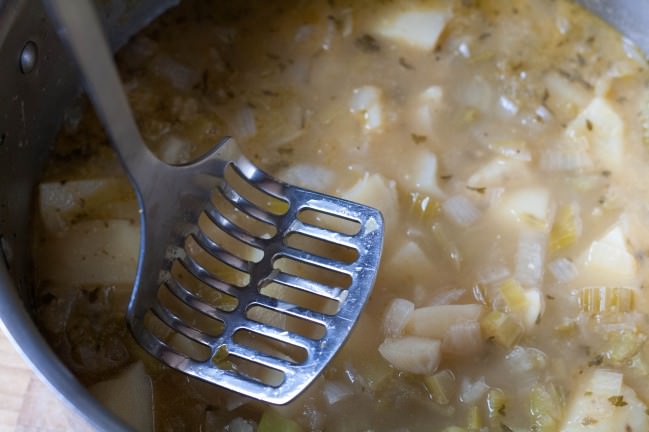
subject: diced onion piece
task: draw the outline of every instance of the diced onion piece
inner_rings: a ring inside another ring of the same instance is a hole
[[[631,311],[634,307],[634,293],[632,289],[620,287],[587,287],[581,289],[579,297],[579,304],[583,312],[591,314],[595,314],[607,312],[611,312],[618,313]]]
[[[379,346],[379,352],[391,365],[400,370],[417,374],[430,374],[434,373],[438,366],[440,361],[440,350],[441,344],[439,340],[425,338],[413,336],[409,336],[398,339],[388,338]]]
[[[589,143],[590,148],[601,166],[608,169],[614,170],[622,167],[624,157],[625,141],[625,128],[623,120],[610,103],[603,98],[597,96],[568,126],[565,134],[576,141],[583,140]]]
[[[509,98],[503,95],[501,95],[499,99],[499,105],[506,115],[513,116],[517,114],[519,110],[519,108],[517,104]]]
[[[482,350],[484,341],[481,334],[480,322],[472,320],[473,321],[466,321],[450,324],[442,342],[442,351],[448,353],[461,356],[465,355],[474,354]]]
[[[234,122],[236,126],[237,139],[244,140],[248,138],[254,137],[257,133],[257,126],[255,114],[252,107],[250,105],[246,105],[241,108]]]
[[[376,28],[377,33],[384,37],[408,44],[420,49],[429,51],[436,47],[438,39],[450,17],[450,13],[446,10],[440,9],[421,9],[402,12],[397,15],[383,19]]]
[[[417,221],[428,224],[432,222],[439,214],[441,210],[441,204],[435,199],[425,194],[417,192],[412,192],[408,194],[409,212]]]
[[[399,219],[398,198],[395,183],[386,179],[382,176],[378,174],[367,174],[348,190],[342,194],[342,198],[370,206],[380,210],[384,218],[386,230],[386,234],[390,233],[396,223]]]
[[[414,132],[425,134],[430,134],[434,133],[434,120],[436,119],[436,115],[443,107],[442,103],[444,94],[443,89],[439,86],[431,86],[424,90],[416,101],[413,116],[412,114]]]
[[[510,276],[511,274],[510,270],[505,265],[501,265],[495,264],[496,265],[491,265],[479,271],[478,278],[478,282],[485,284],[490,284],[501,281]]]
[[[623,377],[621,373],[609,370],[597,369],[589,376],[584,377],[574,390],[560,428],[560,432],[607,432],[644,431],[649,430],[649,417],[646,413],[648,407],[639,400],[635,392],[623,383]]]
[[[287,183],[309,189],[323,192],[328,190],[333,186],[336,176],[333,171],[320,165],[315,165],[304,163],[293,163],[288,167],[276,175],[278,178]]]
[[[350,103],[350,111],[360,115],[362,120],[363,126],[366,131],[377,131],[381,129],[383,125],[383,115],[382,90],[374,86],[365,86],[354,89]]]
[[[405,299],[397,298],[390,303],[387,309],[383,323],[384,329],[384,334],[389,337],[399,337],[403,332],[403,330],[409,320],[411,315],[415,308],[415,304]]]
[[[516,179],[519,181],[529,175],[529,170],[526,165],[526,162],[512,159],[495,158],[479,168],[476,172],[471,175],[467,181],[467,186],[475,188],[482,187],[490,187],[501,186],[506,183],[509,179]]]
[[[561,207],[557,212],[554,224],[550,233],[549,244],[549,248],[551,252],[555,252],[573,245],[581,234],[582,227],[579,215],[579,209],[576,204],[572,204]]]
[[[577,264],[584,283],[624,285],[633,286],[637,283],[636,279],[637,275],[637,265],[635,257],[628,251],[626,237],[619,223],[610,229],[603,237],[593,242],[590,246],[587,251],[583,252],[577,260]]]
[[[460,401],[466,404],[472,404],[476,402],[480,399],[486,394],[490,387],[486,384],[484,376],[474,382],[471,382],[467,379],[463,380],[461,385],[460,398],[459,396]]]
[[[456,244],[452,242],[448,235],[446,229],[438,221],[432,224],[431,228],[434,237],[438,245],[446,254],[450,261],[454,266],[456,270],[459,270],[461,263],[463,259],[461,254]]]
[[[481,316],[483,307],[478,304],[467,304],[463,305],[451,305],[431,306],[415,309],[412,313],[405,329],[406,333],[417,336],[441,339],[446,335],[451,325],[462,322],[478,320]]]
[[[151,63],[151,66],[155,74],[165,79],[176,88],[182,90],[189,90],[200,80],[201,75],[198,71],[188,67],[167,56],[160,55],[155,57]]]
[[[245,419],[240,417],[237,417],[230,421],[226,428],[227,432],[254,432],[256,429],[256,423],[250,420]],[[208,430],[213,430],[209,428],[205,428]]]
[[[621,393],[623,382],[623,377],[622,373],[617,372],[605,369],[597,369],[593,374],[591,383],[590,384],[590,388],[593,393],[597,395],[617,395]]]
[[[447,369],[444,369],[431,376],[424,376],[424,384],[434,402],[441,405],[445,405],[449,404],[454,396],[455,391],[455,377],[451,371]]]
[[[346,384],[341,382],[331,381],[325,381],[323,393],[327,402],[330,406],[335,404],[340,401],[352,395],[354,390],[350,386]]]
[[[461,195],[456,195],[444,201],[442,208],[445,214],[451,221],[460,226],[466,227],[471,225],[477,221],[480,218],[481,214],[477,207],[468,199]]]
[[[530,411],[533,427],[540,431],[556,431],[562,413],[561,398],[559,393],[553,385],[549,385],[547,390],[544,386],[538,384],[533,386],[530,392]]]
[[[515,276],[520,283],[526,286],[539,286],[542,280],[544,265],[547,236],[545,233],[538,231],[522,231],[519,238],[518,247],[516,258],[516,267]]]
[[[153,394],[151,382],[142,363],[138,362],[129,367],[115,378],[97,383],[89,388],[90,393],[106,408],[138,432],[148,432],[153,430]]]
[[[191,148],[190,143],[175,136],[171,135],[166,138],[162,143],[159,151],[161,160],[169,164],[180,164],[188,162],[190,160],[191,152]]]
[[[495,310],[492,310],[480,321],[483,332],[486,337],[494,340],[500,344],[508,348],[514,345],[522,335],[523,330],[520,324],[509,314]]]
[[[510,310],[521,310],[527,306],[527,298],[525,294],[525,291],[518,281],[514,279],[509,279],[500,284],[499,291],[505,301],[505,302]]]
[[[543,299],[540,290],[536,289],[530,289],[525,292],[526,302],[526,308],[524,309],[521,317],[523,322],[528,329],[539,322],[540,319],[543,312]]]
[[[542,171],[546,171],[553,172],[557,171],[561,172],[583,170],[589,169],[593,166],[593,162],[591,158],[588,154],[585,149],[573,149],[562,147],[557,149],[553,148],[547,149],[542,152],[539,165]]]
[[[571,81],[566,77],[556,72],[552,72],[545,75],[544,83],[548,90],[549,98],[547,102],[547,106],[552,112],[565,119],[571,119],[575,117],[583,107],[587,105],[591,95],[585,88],[578,83]]]
[[[449,305],[457,302],[461,298],[465,295],[466,291],[467,290],[459,288],[441,292],[435,296],[429,301],[429,306],[434,306]]]
[[[538,371],[544,369],[547,363],[547,356],[541,351],[537,349],[529,347],[515,346],[505,357],[506,363],[511,371],[521,374],[531,374],[534,370]]]
[[[574,263],[566,258],[558,258],[548,264],[548,268],[556,280],[561,283],[565,283],[570,281],[576,278],[578,274],[578,270]]]
[[[526,162],[531,160],[531,153],[525,141],[513,139],[503,139],[499,140],[496,140],[488,144],[489,149],[505,157]]]

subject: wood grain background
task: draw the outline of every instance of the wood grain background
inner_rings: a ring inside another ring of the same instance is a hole
[[[0,330],[0,432],[10,431],[31,432],[50,432],[77,431],[81,429],[88,430],[81,418],[59,400],[53,391],[48,387],[33,373],[2,332]]]

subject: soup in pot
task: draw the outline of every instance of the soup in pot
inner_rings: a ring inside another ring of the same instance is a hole
[[[350,338],[325,371],[305,393],[285,407],[267,406],[193,379],[162,365],[139,348],[126,329],[124,316],[134,276],[139,244],[139,217],[136,200],[101,127],[87,103],[69,112],[38,192],[34,250],[40,326],[56,353],[98,399],[137,430],[324,431],[609,431],[640,432],[649,430],[649,333],[647,284],[649,272],[649,187],[646,182],[649,153],[649,73],[646,60],[629,41],[577,5],[565,0],[456,0],[227,2],[187,0],[137,35],[117,56],[122,78],[145,142],[167,163],[184,163],[210,149],[224,135],[234,136],[252,162],[284,181],[380,208],[385,220],[385,243],[379,275],[369,301]],[[166,331],[170,344],[192,355],[192,344]],[[283,317],[260,317],[281,328],[292,325]],[[289,292],[288,302],[305,300]]]

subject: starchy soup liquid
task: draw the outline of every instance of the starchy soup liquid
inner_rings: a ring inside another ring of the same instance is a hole
[[[202,383],[161,365],[138,347],[127,331],[124,316],[136,265],[139,231],[136,200],[100,125],[87,104],[70,111],[38,191],[34,246],[39,324],[54,350],[91,393],[138,430],[309,431],[649,431],[649,355],[646,287],[649,243],[649,194],[647,178],[649,135],[649,74],[646,61],[632,43],[574,3],[562,0],[456,0],[227,2],[187,0],[147,27],[116,55],[122,78],[145,142],[168,163],[184,163],[210,149],[224,135],[234,136],[248,157],[266,171],[290,183],[371,205],[382,211],[386,229],[382,261],[373,294],[349,340],[320,378],[299,398],[285,407],[269,407]]]

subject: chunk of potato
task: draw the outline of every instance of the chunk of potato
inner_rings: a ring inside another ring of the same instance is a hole
[[[573,139],[586,141],[596,160],[602,168],[614,170],[623,168],[625,141],[625,129],[623,120],[610,103],[603,98],[597,96],[569,125],[565,133]]]
[[[640,401],[633,389],[621,383],[622,375],[615,372],[599,369],[580,381],[572,395],[560,432],[611,432],[644,431],[649,430],[649,417],[646,413],[647,408],[645,404]],[[615,379],[619,379],[619,385],[610,385]]]
[[[506,220],[522,224],[531,228],[540,229],[547,229],[550,225],[550,220],[552,213],[551,209],[550,194],[546,188],[540,187],[531,187],[516,190],[504,197],[501,205],[499,209],[501,216]]]
[[[417,374],[432,374],[438,367],[440,360],[440,350],[441,344],[439,340],[410,336],[401,338],[387,338],[379,347],[379,351],[382,356],[386,360],[396,368],[400,370]]]
[[[392,256],[387,258],[384,263],[381,270],[382,280],[389,286],[391,290],[400,291],[413,285],[416,281],[425,280],[435,274],[435,268],[433,263],[423,250],[413,240],[408,240],[400,246]]]
[[[386,232],[387,235],[393,230],[398,219],[398,199],[395,182],[388,180],[379,174],[371,174],[367,173],[359,181],[342,195],[343,198],[370,206],[380,210],[383,215]]]
[[[386,336],[393,337],[401,336],[403,329],[408,321],[412,312],[414,311],[415,305],[410,301],[405,299],[395,298],[389,305],[386,311],[383,322],[384,332]]]
[[[478,321],[482,313],[483,307],[478,304],[464,304],[462,305],[440,305],[418,308],[413,311],[407,324],[405,330],[406,334],[422,337],[441,339],[446,335],[450,326],[457,323],[469,321]]]
[[[565,119],[572,119],[587,105],[591,96],[591,92],[580,83],[572,81],[567,77],[555,72],[551,72],[546,75],[544,80],[548,93],[547,106],[554,113]]]
[[[67,229],[74,220],[81,217],[88,219],[126,219],[135,217],[137,213],[137,205],[134,193],[126,178],[103,178],[97,179],[46,182],[39,184],[39,209],[42,223],[48,232],[57,232]]]
[[[422,9],[402,12],[392,16],[387,17],[380,21],[376,28],[377,33],[382,36],[411,46],[420,49],[430,51],[436,46],[440,36],[451,16],[450,11],[443,9]]]
[[[138,225],[124,220],[109,220],[105,221],[86,221],[74,225],[59,235],[48,239],[36,248],[36,253],[41,257],[36,261],[40,264],[39,273],[41,279],[50,281],[58,285],[73,287],[83,285],[96,285],[132,284],[135,274],[139,250],[139,239],[140,235]]]
[[[408,171],[401,176],[401,181],[406,188],[411,191],[415,191],[424,192],[438,198],[443,198],[444,194],[438,186],[438,163],[436,155],[432,152],[427,150],[416,152],[412,155],[412,161],[409,165]]]
[[[103,405],[108,408],[111,412],[137,431],[148,432],[153,430],[153,398],[151,381],[140,361],[128,367],[128,368],[115,378],[100,382],[89,388],[90,393]]]
[[[628,250],[626,237],[620,224],[616,224],[608,230],[606,234],[599,239],[592,242],[588,249],[579,256],[576,263],[580,274],[578,279],[581,284],[609,285],[633,287],[637,287],[637,262],[632,253]]]

